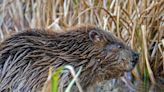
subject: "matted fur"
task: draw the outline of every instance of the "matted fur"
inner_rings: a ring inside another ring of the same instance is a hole
[[[133,57],[135,52],[128,47],[119,39],[114,36],[108,32],[95,27],[87,26],[79,27],[60,33],[56,33],[52,31],[40,30],[30,30],[16,34],[7,39],[1,43],[0,48],[0,91],[2,92],[17,91],[22,92],[37,91],[42,89],[43,85],[46,80],[48,75],[48,71],[50,66],[57,68],[63,65],[69,64],[73,66],[77,69],[81,66],[83,66],[83,69],[79,79],[81,84],[83,88],[85,88],[91,85],[104,80],[108,80],[112,78],[120,77],[125,71],[129,71],[133,68],[137,61],[138,57]]]

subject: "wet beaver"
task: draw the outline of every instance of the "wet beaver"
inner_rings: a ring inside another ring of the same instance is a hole
[[[86,26],[78,27],[72,30],[69,30],[65,32],[60,33],[56,33],[52,31],[42,30],[31,30],[19,33],[12,36],[1,43],[0,48],[0,92],[18,91],[21,92],[34,92],[42,89],[43,85],[47,78],[48,74],[49,67],[52,66],[56,68],[60,67],[60,66],[68,64],[74,66],[77,70],[79,66],[83,66],[82,72],[79,77],[81,86],[85,89],[89,86],[98,82],[105,80],[122,76],[124,72],[132,70],[136,64],[139,57],[137,53],[124,44],[121,40],[114,36],[110,33],[96,27]]]

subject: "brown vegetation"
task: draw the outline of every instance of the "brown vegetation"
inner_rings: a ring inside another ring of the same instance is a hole
[[[81,1],[75,0],[1,0],[0,3],[0,38],[2,42],[9,34],[16,32],[29,28],[36,28],[57,29],[66,29],[75,25],[80,24],[92,24],[97,26],[103,29],[108,30],[115,34],[120,38],[127,42],[132,48],[140,52],[140,59],[139,65],[133,72],[134,77],[138,80],[143,80],[146,84],[149,80],[153,83],[160,82],[160,83],[164,82],[164,73],[163,69],[164,65],[164,1],[162,0],[79,0]]]

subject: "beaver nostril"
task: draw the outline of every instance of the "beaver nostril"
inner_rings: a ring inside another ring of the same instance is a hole
[[[139,53],[135,53],[134,56],[138,61],[139,55]]]
[[[139,53],[135,52],[132,52],[132,58],[133,58],[132,62],[134,66],[135,66],[135,65],[137,62],[139,58]]]

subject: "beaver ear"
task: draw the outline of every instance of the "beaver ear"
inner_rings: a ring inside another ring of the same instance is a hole
[[[103,39],[100,33],[95,30],[91,30],[89,33],[89,39],[94,42],[100,42],[102,39],[103,41]]]

